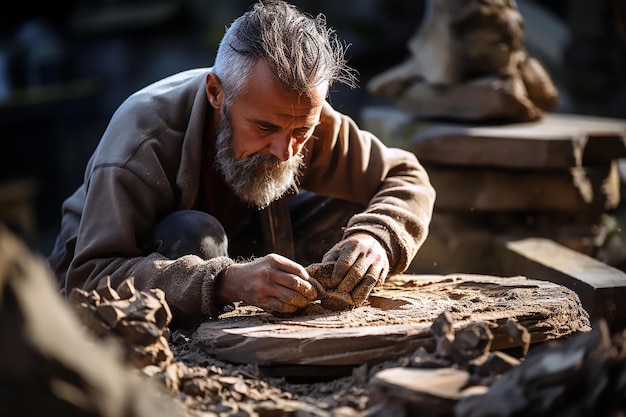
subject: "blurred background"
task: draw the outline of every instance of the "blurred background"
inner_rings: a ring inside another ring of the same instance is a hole
[[[59,227],[62,201],[81,183],[85,165],[115,109],[128,95],[154,81],[185,69],[211,66],[218,43],[227,25],[251,6],[252,0],[209,1],[205,0],[61,0],[37,4],[16,2],[12,11],[0,14],[0,217],[25,238],[33,249],[48,255]],[[626,44],[617,11],[623,0],[546,0],[542,1],[518,0],[517,4],[524,19],[526,45],[529,53],[543,63],[558,87],[561,99],[557,112],[626,118]],[[394,0],[292,0],[294,4],[312,14],[324,13],[329,24],[348,45],[349,63],[359,72],[359,89],[335,86],[330,99],[336,108],[358,120],[363,106],[383,104],[364,89],[369,79],[409,57],[405,42],[416,32],[423,15],[424,1]]]

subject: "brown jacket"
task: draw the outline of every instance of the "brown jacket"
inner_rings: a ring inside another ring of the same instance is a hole
[[[201,168],[214,170],[202,157],[211,152],[214,135],[205,123],[210,120],[212,111],[205,93],[205,77],[210,67],[183,72],[155,83],[130,96],[115,112],[98,146],[87,165],[83,185],[64,202],[61,231],[49,260],[66,295],[75,287],[92,290],[101,278],[110,275],[113,287],[132,275],[138,290],[160,288],[165,291],[167,300],[174,313],[201,319],[215,317],[219,308],[212,302],[214,277],[235,261],[227,258],[204,260],[192,255],[170,260],[157,253],[143,256],[140,246],[158,220],[174,210],[198,209]],[[412,153],[386,147],[372,134],[360,130],[348,116],[338,114],[333,129],[317,130],[305,146],[306,167],[299,186],[310,191],[363,204],[368,209],[349,220],[344,236],[361,231],[371,233],[384,242],[390,255],[390,275],[404,272],[426,237],[434,203],[435,193],[424,170]],[[213,178],[214,186],[204,187],[202,207],[224,224],[226,230],[237,223],[237,216],[250,209],[233,195],[218,174],[212,171],[206,178]]]

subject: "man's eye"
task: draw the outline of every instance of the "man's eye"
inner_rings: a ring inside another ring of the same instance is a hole
[[[274,129],[273,128],[269,126],[257,125],[256,128],[258,131],[266,133],[270,132]]]
[[[294,130],[294,136],[300,137],[308,134],[310,130],[309,128],[300,128]]]

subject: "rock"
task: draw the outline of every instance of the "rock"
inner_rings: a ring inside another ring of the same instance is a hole
[[[157,384],[146,377],[141,377],[123,362],[115,344],[102,344],[86,330],[53,283],[54,279],[44,260],[30,252],[24,244],[0,225],[0,293],[2,297],[0,304],[0,353],[0,416],[100,416],[105,417],[122,416],[135,417],[184,416],[183,409],[173,398],[164,398]],[[104,332],[104,322],[100,320],[89,320],[90,325],[94,325],[97,333]],[[83,294],[83,300],[99,300],[100,294]]]
[[[611,337],[604,321],[595,322],[592,332],[580,334],[564,341],[551,343],[544,348],[530,353],[521,364],[503,373],[491,386],[487,393],[462,399],[457,405],[455,411],[457,417],[467,417],[491,415],[572,416],[614,416],[624,412],[626,405],[623,394],[626,384],[626,369],[625,362],[626,334],[622,332]]]
[[[169,330],[167,326],[172,319],[172,315],[162,290],[156,289],[148,291],[136,291],[132,277],[123,281],[117,289],[111,288],[109,276],[100,281],[96,289],[90,293],[77,288],[73,289],[70,297],[79,316],[89,329],[93,329],[95,334],[101,337],[116,339],[124,348],[127,359],[139,368],[150,365],[165,366],[172,361],[173,355],[168,344]]]
[[[391,277],[381,286],[375,288],[365,305],[348,310],[320,312],[314,315],[299,315],[295,317],[276,317],[255,307],[241,306],[215,320],[202,323],[193,335],[193,343],[202,350],[223,360],[263,366],[309,365],[350,366],[376,363],[411,354],[420,347],[431,350],[439,343],[441,356],[452,356],[447,353],[449,349],[456,352],[453,360],[462,359],[468,361],[483,354],[485,349],[496,350],[519,347],[523,341],[511,340],[507,326],[508,319],[515,318],[530,331],[532,344],[589,330],[589,319],[576,294],[571,290],[549,282],[519,277],[500,277],[466,274],[453,274],[448,276],[428,275],[403,275]],[[449,341],[446,348],[431,329],[431,323],[444,312],[448,312],[454,323],[454,332],[462,334],[457,342]],[[492,341],[483,325],[476,323],[487,323],[493,335]]]
[[[485,1],[445,0],[428,0],[426,4],[426,13],[416,33],[408,42],[411,58],[371,79],[367,86],[368,90],[375,95],[388,99],[415,116],[423,118],[445,118],[459,120],[473,120],[530,121],[540,119],[545,112],[555,109],[558,103],[558,92],[552,80],[539,61],[529,56],[523,44],[523,19],[514,1],[489,0]]]

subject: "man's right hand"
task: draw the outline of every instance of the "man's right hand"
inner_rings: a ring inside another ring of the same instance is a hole
[[[317,298],[317,293],[313,286],[308,282],[309,276],[304,267],[289,259],[277,254],[270,254],[246,263],[237,263],[230,266],[216,279],[216,301],[224,303],[241,301],[247,304],[257,306],[269,312],[290,313],[306,306]]]

